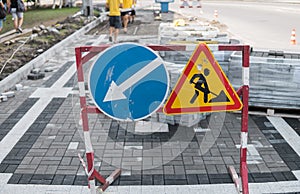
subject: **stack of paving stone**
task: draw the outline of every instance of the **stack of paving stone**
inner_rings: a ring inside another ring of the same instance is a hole
[[[208,113],[190,114],[172,115],[167,115],[163,113],[159,112],[156,114],[151,115],[151,121],[155,121],[159,122],[166,123],[173,125],[177,124],[181,126],[190,127],[197,125],[200,121],[206,118],[207,114]]]
[[[9,99],[7,98],[10,98],[15,96],[15,93],[12,91],[7,91],[9,92],[0,93],[0,102],[5,102]]]
[[[32,69],[28,76],[27,77],[28,79],[33,80],[41,79],[45,77],[45,74],[41,72],[40,68],[36,68]]]
[[[251,106],[276,109],[300,109],[300,54],[294,54],[275,51],[264,52],[262,51],[252,51],[250,58],[250,99],[249,103]],[[234,86],[241,86],[242,82],[242,76],[241,53],[235,51],[231,58],[229,69],[229,79]]]
[[[164,59],[166,67],[169,73],[170,79],[170,87],[173,89],[179,77],[183,71],[190,58],[193,53],[194,49],[198,45],[194,44],[190,44],[189,46],[190,48],[195,47],[189,51],[163,51],[159,52],[160,56]],[[220,65],[224,73],[227,74],[229,70],[229,60],[230,62],[232,52],[230,51],[217,51],[213,50],[212,52],[214,56],[214,57]],[[209,46],[213,47],[216,45],[210,45]]]
[[[160,44],[167,44],[171,42],[186,41],[210,41],[218,43],[229,43],[230,41],[228,34],[223,32],[221,33],[218,28],[217,28],[205,23],[199,24],[188,24],[184,26],[175,26],[174,24],[170,23],[161,23],[159,27],[159,40]]]

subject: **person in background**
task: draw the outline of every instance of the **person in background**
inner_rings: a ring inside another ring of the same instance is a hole
[[[121,15],[124,29],[124,33],[127,33],[127,28],[129,20],[130,14],[131,16],[132,6],[133,0],[123,0],[123,6],[121,10]]]
[[[24,13],[17,10],[17,6],[18,6],[17,0],[8,0],[8,8],[10,8],[10,11],[12,15],[12,17],[14,21],[14,27],[16,31],[16,33],[21,33],[23,32],[22,27],[22,26],[24,19]],[[21,0],[22,2],[24,1],[22,0]],[[26,11],[26,6],[25,9]]]
[[[133,23],[136,15],[136,10],[135,9],[137,1],[138,0],[131,0],[133,1],[132,10],[129,20],[129,23]]]
[[[3,21],[6,19],[4,18],[2,19],[0,19],[0,33],[2,31],[3,25]],[[0,9],[5,9],[5,2],[4,2],[1,0],[0,1]]]
[[[122,7],[123,3],[123,1],[121,0],[106,0],[106,6],[109,10],[109,26],[110,24],[109,31],[109,41],[112,42],[114,37],[114,44],[115,42],[116,44],[119,31],[119,30],[122,26],[121,19],[120,7]]]

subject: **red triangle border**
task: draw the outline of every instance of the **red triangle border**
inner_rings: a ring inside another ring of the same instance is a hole
[[[184,114],[188,113],[207,112],[231,111],[235,110],[239,110],[242,108],[242,104],[236,93],[231,86],[229,82],[229,81],[216,61],[213,56],[208,47],[205,43],[200,43],[195,50],[191,58],[185,68],[184,71],[177,82],[175,87],[166,103],[164,107],[164,112],[167,114]],[[234,103],[235,104],[229,105],[218,105],[214,106],[196,107],[191,107],[183,108],[185,107],[177,108],[172,108],[172,106],[174,102],[177,97],[178,92],[180,91],[184,83],[190,72],[194,66],[195,65],[193,61],[196,61],[199,56],[201,52],[204,52],[216,73],[221,80],[224,80],[223,83],[228,93],[232,99]]]

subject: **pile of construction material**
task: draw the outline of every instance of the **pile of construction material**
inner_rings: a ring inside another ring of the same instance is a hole
[[[281,51],[271,51],[267,52],[263,51],[252,51],[250,58],[250,94],[249,103],[251,106],[276,109],[300,109],[300,54],[292,53],[285,53]],[[237,52],[232,54],[229,69],[229,79],[233,85],[238,86],[242,84],[242,77],[241,53]]]
[[[205,41],[209,43],[222,44],[227,44],[230,42],[230,38],[226,32],[220,32],[218,28],[212,26],[208,23],[192,24],[188,24],[180,22],[175,22],[173,23],[161,23],[159,27],[159,40],[160,44],[166,44],[187,43],[191,42],[189,43],[200,41]]]
[[[6,102],[8,101],[8,97],[9,98],[15,97],[15,91],[9,90],[11,91],[8,91],[0,93],[0,102]],[[15,86],[15,90],[18,91],[22,90],[23,89],[23,85],[19,84],[16,84]]]

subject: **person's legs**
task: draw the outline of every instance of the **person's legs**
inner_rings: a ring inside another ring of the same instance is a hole
[[[14,21],[14,27],[17,31],[18,27],[18,18],[15,18]]]
[[[16,12],[13,12],[12,15],[14,23],[14,27],[17,31],[18,25],[18,18]]]
[[[14,23],[14,28],[16,31],[16,33],[19,33],[18,28],[18,18],[16,10],[16,8],[12,8],[11,11],[12,16]]]
[[[121,16],[116,16],[115,24],[114,39],[114,43],[118,42],[117,41],[118,36],[119,32],[119,29],[122,27]]]
[[[3,27],[3,21],[4,20],[0,19],[0,33]]]
[[[24,17],[23,16],[23,12],[17,12],[18,20],[18,27],[17,27],[20,33],[21,32],[22,33],[23,32],[22,27]]]
[[[112,36],[114,31],[114,27],[111,26],[109,29],[110,32],[110,36]]]
[[[113,40],[112,39],[115,27],[114,29],[114,18],[115,17],[111,16],[109,18],[109,25],[110,23],[109,32],[109,41],[112,42]]]
[[[124,26],[124,18],[126,14],[126,12],[125,11],[121,11],[121,24],[123,28]]]
[[[130,20],[131,23],[133,23],[135,18],[136,12],[134,8],[131,13]]]
[[[109,37],[109,41],[112,42],[112,37],[115,30],[115,28],[111,26],[109,29],[109,34],[110,32]]]
[[[125,33],[127,33],[127,29],[129,18],[128,12],[125,16],[124,14],[123,20],[124,30]]]
[[[118,42],[117,41],[118,33],[119,33],[119,29],[115,29],[114,36],[114,43]]]

